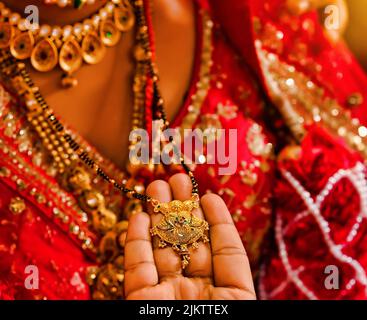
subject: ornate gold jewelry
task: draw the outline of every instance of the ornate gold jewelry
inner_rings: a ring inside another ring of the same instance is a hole
[[[60,7],[61,8],[69,7],[71,6],[75,8],[75,9],[79,9],[86,5],[86,4],[91,5],[95,4],[98,1],[96,0],[44,0],[44,2],[45,4],[56,5]]]
[[[31,64],[37,71],[46,72],[53,70],[57,65],[64,73],[61,84],[65,87],[75,86],[78,83],[73,74],[82,67],[83,61],[88,64],[96,64],[102,60],[106,51],[106,47],[115,46],[121,38],[121,32],[126,32],[130,30],[135,23],[135,17],[134,12],[129,0],[110,0],[97,14],[81,23],[77,23],[72,26],[68,25],[63,27],[44,25],[39,26],[30,24],[27,20],[21,18],[19,14],[13,13],[0,2],[0,49],[9,49],[13,57],[19,60],[23,60],[30,59]]]
[[[84,250],[95,252],[100,266],[90,268],[88,278],[95,299],[123,298],[123,282],[124,274],[123,265],[124,245],[128,223],[125,219],[136,211],[142,211],[143,202],[160,203],[143,193],[144,189],[133,179],[136,166],[130,166],[131,178],[118,181],[107,175],[98,163],[99,157],[90,156],[86,147],[78,143],[78,139],[58,120],[30,76],[24,63],[17,61],[8,49],[15,30],[14,24],[8,24],[3,21],[0,36],[0,54],[0,75],[4,84],[22,99],[27,120],[31,128],[37,133],[44,148],[49,151],[61,185],[73,194],[79,205],[87,213],[94,230],[100,234],[101,240],[97,249],[91,238],[80,235]],[[154,65],[146,18],[147,13],[143,0],[131,1],[134,11],[130,11],[124,0],[114,14],[114,22],[120,31],[128,30],[137,21],[135,54],[136,66],[133,86],[134,102],[133,128],[141,128],[145,126],[145,109],[153,110],[154,119],[162,119],[165,127],[169,125],[165,115],[162,98],[159,92],[157,69]],[[208,224],[192,214],[192,210],[198,206],[198,185],[190,169],[181,157],[181,163],[191,180],[193,188],[193,200],[197,204],[182,205],[181,210],[166,217],[158,226],[171,226],[175,217],[181,218],[182,227],[176,226],[176,230],[180,230],[175,246],[183,259],[183,267],[188,264],[190,256],[188,250],[196,247],[199,241],[208,241],[205,232]],[[97,191],[92,182],[93,172],[129,198],[124,215],[119,215],[106,203],[104,194]],[[64,60],[63,68],[68,74],[76,71],[80,63],[79,47],[83,46],[78,38],[73,37],[65,42],[61,51],[59,43],[55,42],[59,57],[68,56],[70,60]],[[207,11],[203,11],[204,43],[210,44],[212,24],[209,20]],[[61,39],[61,35],[65,30],[57,29],[45,29],[50,36],[46,39],[52,39],[54,35]],[[166,244],[173,246],[171,238],[163,230],[159,230],[162,240],[166,239]],[[208,64],[206,50],[207,46],[203,46],[202,62]],[[146,105],[146,93],[150,90],[152,97],[151,105]],[[56,210],[55,216],[62,219],[70,217]],[[74,233],[77,226],[70,224],[70,230]],[[153,170],[154,164],[148,164],[149,170]],[[190,234],[187,226],[194,228]],[[105,45],[100,37],[98,43]],[[200,72],[201,84],[204,74]],[[103,28],[107,29],[111,26],[107,24]],[[35,37],[35,43],[41,42]],[[82,56],[84,62],[86,57]],[[29,33],[34,37],[33,32]]]
[[[152,236],[159,236],[159,247],[164,248],[167,246],[171,246],[173,250],[180,255],[182,263],[181,268],[185,269],[189,263],[190,257],[189,248],[196,249],[198,248],[198,242],[203,241],[204,243],[209,242],[209,238],[204,234],[209,230],[209,226],[206,221],[199,218],[193,214],[192,210],[199,208],[198,195],[196,194],[189,200],[183,202],[181,201],[175,200],[168,203],[161,203],[155,200],[151,200],[154,210],[154,212],[163,214],[164,216],[160,222],[151,229]]]

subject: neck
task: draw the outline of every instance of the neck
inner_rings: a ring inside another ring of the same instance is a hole
[[[86,5],[80,9],[75,9],[71,7],[63,8],[53,5],[52,6],[44,4],[44,0],[20,0],[16,1],[12,0],[1,0],[5,5],[13,11],[17,12],[23,16],[27,16],[24,12],[25,8],[30,5],[37,6],[40,15],[39,19],[41,24],[57,25],[61,26],[78,22],[92,15],[100,9],[108,0],[97,0],[95,4],[91,5]]]

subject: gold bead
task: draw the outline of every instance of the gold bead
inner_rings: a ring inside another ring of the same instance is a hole
[[[357,92],[352,94],[347,98],[347,103],[349,107],[353,108],[354,107],[360,106],[363,102],[363,95],[361,93]]]
[[[22,213],[26,208],[26,206],[24,200],[19,197],[15,197],[13,198],[12,198],[9,205],[9,209],[13,214],[17,215]]]

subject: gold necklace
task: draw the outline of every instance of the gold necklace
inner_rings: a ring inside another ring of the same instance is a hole
[[[9,50],[13,57],[19,60],[30,60],[31,65],[39,72],[48,72],[59,66],[63,73],[61,84],[65,87],[69,87],[77,85],[77,79],[72,75],[80,69],[83,63],[92,64],[97,64],[103,59],[107,47],[115,46],[119,41],[121,37],[121,33],[129,31],[133,27],[135,22],[135,18],[132,6],[128,0],[110,0],[98,13],[82,22],[71,25],[67,25],[62,28],[57,26],[31,24],[27,19],[22,19],[18,13],[11,12],[4,4],[0,2],[1,17],[0,18],[0,49],[5,49]]]
[[[65,132],[63,125],[54,115],[26,70],[24,63],[17,62],[7,50],[1,50],[0,67],[3,78],[16,93],[21,96],[25,104],[27,118],[53,157],[66,188],[75,195],[81,207],[91,215],[93,228],[109,238],[111,232],[118,234],[123,228],[112,211],[106,209],[103,196],[91,187],[90,177],[84,169],[78,165],[78,159],[86,166],[93,170],[106,181],[119,190],[128,197],[151,203],[155,211],[164,214],[161,222],[151,230],[152,235],[159,237],[161,246],[171,246],[181,257],[183,270],[188,265],[190,258],[189,248],[196,249],[199,241],[208,242],[206,234],[208,227],[207,222],[196,217],[191,211],[199,207],[198,185],[192,172],[181,157],[182,166],[189,176],[193,186],[191,199],[184,202],[175,200],[169,203],[162,203],[157,200],[119,183],[114,179],[108,176],[103,170],[73,138]],[[164,127],[168,126],[163,107],[163,100],[158,89],[158,78],[150,50],[148,29],[142,0],[133,2],[138,24],[137,33],[137,42],[135,50],[135,56],[137,63],[137,71],[134,80],[146,90],[148,78],[152,80],[152,109],[156,119],[163,119]],[[139,90],[133,90],[137,97],[134,101],[140,105],[146,100]],[[114,257],[121,268],[121,259]]]
[[[71,7],[71,6],[75,8],[75,9],[79,9],[86,5],[86,4],[91,5],[95,4],[98,1],[94,0],[44,0],[44,2],[45,4],[56,5],[60,7],[60,8]]]

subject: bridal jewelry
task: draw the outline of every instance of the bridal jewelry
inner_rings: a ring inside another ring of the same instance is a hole
[[[135,18],[132,6],[128,0],[110,0],[98,13],[82,22],[71,25],[67,25],[62,28],[57,26],[31,24],[27,19],[22,19],[18,13],[13,13],[0,2],[1,17],[0,26],[0,49],[8,49],[14,58],[18,60],[30,60],[32,66],[39,72],[48,72],[59,66],[63,72],[61,84],[65,87],[71,87],[77,85],[77,79],[72,75],[81,68],[83,62],[89,64],[98,64],[103,58],[106,51],[106,47],[115,46],[119,41],[122,33],[129,31],[135,23]]]
[[[85,5],[91,5],[95,4],[98,0],[44,0],[45,4],[57,5],[58,6],[61,8],[69,7],[71,6],[77,9],[79,9]]]
[[[129,198],[151,203],[155,213],[162,213],[163,217],[156,227],[151,228],[151,233],[159,238],[161,247],[170,246],[181,256],[183,270],[188,265],[190,258],[189,248],[196,249],[200,241],[206,242],[210,240],[206,235],[208,228],[207,222],[194,215],[193,210],[199,207],[199,200],[198,185],[192,172],[181,157],[181,165],[189,176],[192,183],[192,198],[186,202],[174,201],[167,203],[162,203],[157,200],[139,192],[139,188],[129,188],[124,184],[119,183],[108,175],[93,159],[66,131],[62,123],[55,116],[40,92],[39,88],[35,86],[23,62],[16,61],[14,53],[4,48],[0,55],[0,69],[3,77],[9,86],[23,100],[28,121],[40,138],[44,146],[50,153],[58,170],[61,183],[70,192],[74,195],[82,209],[88,213],[91,219],[93,228],[105,237],[109,237],[112,231],[118,233],[124,221],[119,222],[115,214],[106,208],[104,197],[101,193],[92,188],[91,179],[87,171],[88,167],[110,184],[119,190]],[[137,0],[130,3],[123,1],[124,5],[131,6],[135,11],[137,27],[135,50],[136,70],[134,78],[134,103],[133,128],[144,127],[144,112],[146,100],[145,92],[150,85],[152,92],[151,110],[153,111],[153,118],[162,120],[163,130],[169,126],[163,107],[163,101],[158,88],[158,76],[152,56],[149,40],[148,27],[145,16],[144,4],[143,0]],[[80,162],[86,167],[81,167]]]
[[[189,263],[190,257],[189,248],[198,249],[198,241],[209,242],[209,238],[204,234],[209,230],[209,226],[206,221],[199,218],[193,214],[192,210],[199,208],[199,199],[196,193],[191,200],[184,201],[184,202],[176,200],[166,203],[161,203],[155,200],[152,200],[152,204],[154,208],[154,212],[163,214],[162,220],[155,226],[151,230],[152,236],[159,236],[159,247],[164,248],[170,245],[180,256],[182,269],[185,269]]]

